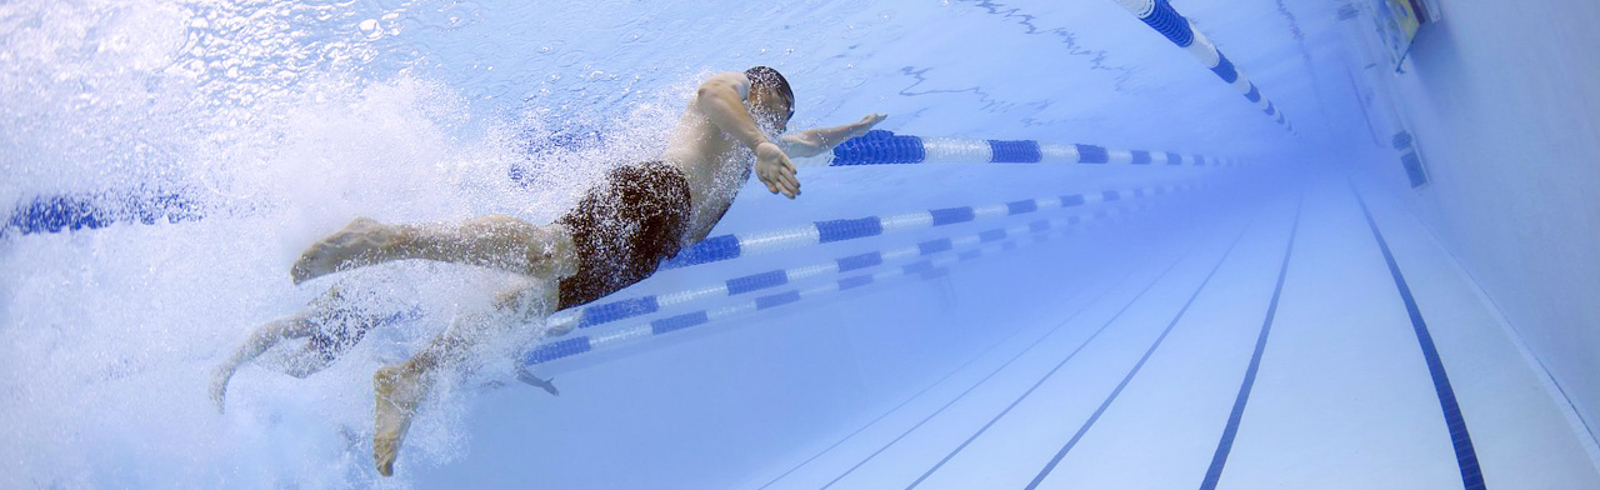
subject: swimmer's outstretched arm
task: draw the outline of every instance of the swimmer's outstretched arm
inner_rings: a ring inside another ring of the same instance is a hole
[[[887,115],[872,113],[853,124],[830,128],[821,128],[786,134],[780,137],[780,146],[790,157],[809,157],[830,151],[839,144],[847,140],[864,135],[877,124],[885,119]]]

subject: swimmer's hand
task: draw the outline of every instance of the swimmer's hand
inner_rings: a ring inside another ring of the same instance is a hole
[[[770,142],[761,142],[755,149],[757,160],[755,168],[758,177],[773,194],[780,193],[789,198],[793,199],[800,194],[800,184],[795,175],[796,171],[794,164],[779,146]]]
[[[848,126],[849,133],[843,140],[858,137],[864,135],[880,122],[888,117],[884,114],[873,113],[866,116],[859,121]]]

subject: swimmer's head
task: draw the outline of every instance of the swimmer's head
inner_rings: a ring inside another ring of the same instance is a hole
[[[749,98],[752,115],[756,117],[759,124],[781,133],[786,130],[786,125],[794,112],[794,95],[787,80],[775,69],[764,66],[756,66],[743,72],[751,83]]]

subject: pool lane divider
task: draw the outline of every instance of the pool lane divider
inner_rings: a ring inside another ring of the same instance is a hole
[[[1187,52],[1221,79],[1232,86],[1270,117],[1275,117],[1274,122],[1295,134],[1294,127],[1270,100],[1262,95],[1258,87],[1224,55],[1201,32],[1194,30],[1189,20],[1175,10],[1168,0],[1113,0],[1144,23]]]
[[[1154,195],[1161,195],[1200,188],[1201,184],[1183,183],[1039,198],[987,205],[945,208],[888,216],[869,216],[861,218],[832,220],[774,230],[716,236],[684,249],[676,256],[661,263],[657,271],[667,270],[823,244],[1004,217],[1040,211]]]
[[[1406,309],[1430,373],[1449,433],[1465,490],[1480,490],[1487,488],[1468,428],[1439,353],[1420,309],[1387,243],[1362,196],[1351,181],[1351,188],[1390,271]]]
[[[908,258],[938,254],[1032,232],[1076,226],[1118,211],[1113,208],[1064,218],[1036,221],[1029,224],[995,228],[975,233],[925,241],[914,245],[844,256],[829,262],[779,269],[732,278],[716,284],[667,293],[615,300],[578,309],[574,308],[555,313],[545,323],[556,331],[569,331],[575,328],[587,328],[696,302],[756,292],[811,278],[858,271]],[[1192,188],[1183,188],[1171,192],[1180,193]]]
[[[794,289],[781,293],[764,296],[737,305],[707,309],[665,318],[603,333],[546,342],[527,352],[522,358],[522,364],[529,368],[545,363],[594,351],[615,347],[632,341],[666,334],[748,313],[765,310],[833,293],[885,282],[898,277],[918,276],[930,279],[943,275],[943,267],[960,260],[969,260],[977,255],[958,258],[938,257],[870,274],[854,276],[804,289]],[[1015,243],[995,244],[997,248],[1015,248]]]
[[[791,158],[797,167],[830,167],[895,164],[1011,163],[1020,164],[1038,163],[1057,164],[1123,164],[1127,165],[1235,167],[1245,165],[1242,161],[1235,159],[1182,154],[1158,151],[1109,149],[1099,145],[1042,143],[1034,140],[994,140],[948,137],[923,137],[897,134],[883,130],[873,130],[862,136],[845,141],[830,152],[815,157]]]
[[[543,343],[524,354],[521,362],[528,367],[597,350],[615,347],[636,340],[658,336],[744,314],[764,310],[826,295],[884,282],[894,278],[911,276],[931,279],[945,275],[949,266],[1016,249],[1027,242],[1018,237],[988,243],[952,256],[938,256],[868,274],[856,275],[804,289],[796,289],[760,297],[734,305],[685,313],[610,331]],[[1069,228],[1035,232],[1031,237],[1034,243],[1046,243],[1054,231],[1064,234],[1075,231]],[[1131,207],[1130,212],[1104,213],[1104,222],[1108,223],[1131,214]]]
[[[1183,317],[1235,249],[1250,228],[1248,225],[1233,241],[1215,265],[1161,333],[1103,402],[1083,424],[1068,442],[1058,451],[1025,488],[1025,490],[1035,490],[1070,451],[1093,426],[1148,361]]]
[[[100,229],[119,223],[153,225],[157,223],[177,223],[200,220],[212,211],[201,203],[187,196],[188,192],[170,189],[151,189],[142,187],[120,192],[106,191],[91,193],[68,193],[36,197],[20,201],[6,222],[0,225],[0,240],[15,235],[74,232],[86,229]]]
[[[884,130],[873,130],[866,135],[848,140],[820,157],[793,159],[797,166],[837,166],[891,164],[974,162],[1003,163],[1068,163],[1173,166],[1181,165],[1218,167],[1243,165],[1239,160],[1136,150],[1115,150],[1093,145],[1057,145],[1028,140],[1009,141],[897,135]],[[139,186],[125,190],[41,195],[19,201],[8,219],[0,225],[0,239],[35,234],[56,233],[105,228],[117,223],[136,224],[176,223],[193,221],[230,212],[194,198],[197,191],[177,187],[159,188]],[[520,182],[525,178],[515,166],[508,174],[508,178]]]
[[[1274,290],[1270,302],[1239,391],[1210,464],[1200,486],[1200,490],[1215,490],[1219,481],[1234,442],[1257,375],[1259,370],[1286,278],[1287,269],[1291,259],[1304,199],[1303,194],[1298,204]]]

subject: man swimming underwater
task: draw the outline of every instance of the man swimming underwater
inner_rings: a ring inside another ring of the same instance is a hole
[[[783,134],[793,111],[794,96],[785,78],[774,69],[758,66],[745,71],[716,74],[703,82],[684,111],[659,160],[613,168],[571,211],[544,227],[502,214],[448,224],[386,225],[359,217],[342,230],[311,246],[290,269],[295,284],[332,273],[398,260],[423,259],[488,267],[516,273],[521,281],[497,294],[490,312],[463,316],[407,362],[379,369],[374,375],[375,408],[374,457],[379,473],[392,476],[394,462],[417,407],[437,381],[439,367],[463,365],[468,352],[489,335],[545,318],[553,312],[589,303],[653,275],[660,262],[703,240],[727,210],[753,170],[769,191],[793,199],[801,193],[791,156],[814,156],[828,151],[845,140],[864,134],[886,117],[874,113],[851,125]],[[310,336],[306,349],[314,373],[379,323],[370,315],[338,314],[336,289],[301,313],[264,325],[235,356],[218,368],[211,390],[220,409],[228,377],[243,363],[285,337]],[[554,385],[519,371],[519,378],[555,394]],[[285,370],[294,375],[310,374],[303,368]],[[342,325],[329,331],[325,325],[342,321]]]

